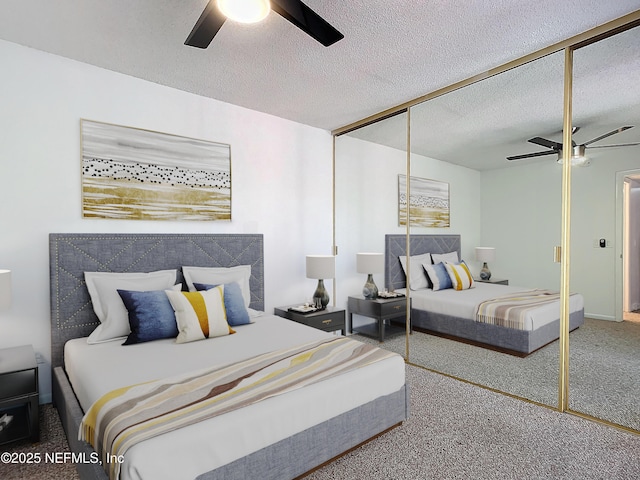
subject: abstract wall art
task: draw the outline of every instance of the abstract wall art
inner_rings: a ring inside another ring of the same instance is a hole
[[[146,130],[98,122],[82,119],[81,124],[82,187],[82,202],[83,218],[94,218],[145,220],[160,220],[231,221],[231,168],[230,145]]]
[[[399,207],[399,225],[405,226],[407,222],[407,205],[409,205],[410,226],[443,228],[450,227],[449,183],[416,177],[410,177],[409,194],[409,199],[407,203],[407,175],[398,175]]]

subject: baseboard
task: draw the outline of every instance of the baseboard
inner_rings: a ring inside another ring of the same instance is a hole
[[[618,321],[615,316],[606,315],[594,314],[585,312],[584,317],[593,319],[611,321]]]

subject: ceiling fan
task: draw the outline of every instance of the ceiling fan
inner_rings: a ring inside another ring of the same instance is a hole
[[[258,21],[267,16],[270,9],[277,13],[325,46],[330,46],[345,37],[337,30],[300,0],[271,0],[269,5],[269,0],[259,0],[259,8],[264,13],[252,21]],[[226,7],[231,7],[241,3],[249,3],[236,0],[233,5],[231,1],[217,0],[210,0],[186,40],[185,45],[206,49],[228,17]]]
[[[632,143],[608,145],[603,145],[591,146],[592,144],[618,133],[619,133],[634,127],[632,126],[623,126],[581,144],[577,144],[572,140],[572,150],[571,161],[572,165],[588,165],[588,161],[585,155],[587,147],[592,148],[605,148],[629,146],[633,146],[640,145],[640,143]],[[562,162],[562,143],[555,142],[541,137],[535,137],[527,141],[550,149],[550,150],[535,152],[527,154],[513,156],[507,157],[507,160],[519,160],[546,155],[557,154],[558,162]],[[572,132],[575,134],[581,127],[573,127]]]

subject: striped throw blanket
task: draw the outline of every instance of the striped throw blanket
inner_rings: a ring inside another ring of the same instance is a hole
[[[118,479],[120,466],[118,462],[107,463],[108,458],[118,458],[137,443],[175,429],[196,423],[286,392],[301,388],[335,375],[356,369],[394,355],[390,351],[342,337],[310,343],[261,355],[227,366],[205,369],[160,380],[118,389],[106,394],[92,405],[85,415],[80,426],[79,438],[90,443],[99,455],[105,469],[111,479]]]
[[[482,302],[477,306],[475,318],[479,322],[517,329],[524,330],[527,314],[532,310],[542,305],[559,300],[559,293],[547,290],[537,289],[528,291],[518,292],[502,296]]]

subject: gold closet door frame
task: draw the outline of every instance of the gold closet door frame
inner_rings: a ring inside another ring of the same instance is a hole
[[[337,254],[335,239],[336,220],[335,171],[336,153],[335,138],[401,113],[407,112],[407,177],[410,173],[411,139],[410,121],[411,117],[411,108],[431,99],[438,97],[551,54],[564,50],[565,55],[563,115],[563,144],[571,144],[573,74],[573,52],[578,49],[605,39],[633,28],[640,26],[640,10],[636,11],[500,66],[388,109],[332,131],[333,139],[333,219],[334,241],[333,252]],[[558,404],[557,411],[566,412],[636,433],[640,432],[579,412],[569,409],[569,325],[570,259],[571,176],[570,149],[563,149],[562,202],[561,207],[562,211],[561,242],[560,250],[561,276],[560,299],[561,303],[560,330]],[[407,308],[405,361],[409,362],[409,310]],[[409,250],[410,221],[407,221],[407,256],[410,255]],[[336,293],[334,281],[334,299]],[[406,298],[409,303],[410,293]]]

